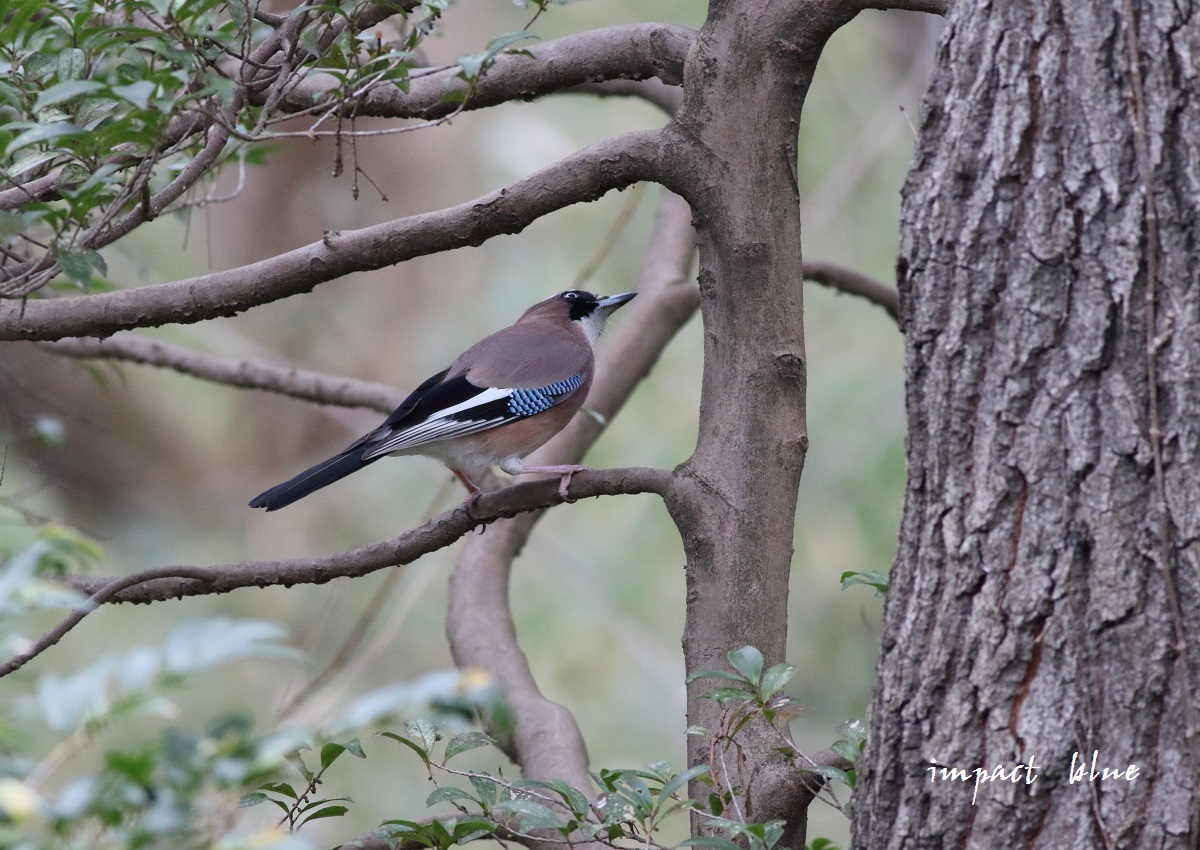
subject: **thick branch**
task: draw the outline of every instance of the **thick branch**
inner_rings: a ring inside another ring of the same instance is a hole
[[[320,404],[348,407],[362,407],[388,413],[400,403],[405,394],[388,385],[333,376],[259,361],[222,358],[158,340],[127,334],[122,334],[103,340],[84,338],[67,339],[42,344],[42,349],[58,355],[81,359],[108,359],[166,368],[206,380],[241,388],[264,390]]]
[[[863,9],[918,11],[941,16],[945,16],[949,9],[949,0],[864,0],[858,6]]]
[[[611,190],[657,178],[659,132],[645,131],[623,135],[594,145],[509,186],[457,206],[352,231],[331,231],[320,241],[266,260],[235,269],[180,281],[87,296],[0,303],[0,340],[28,339],[49,340],[75,336],[107,336],[121,330],[231,316],[257,306],[311,290],[319,284],[353,272],[377,269],[416,257],[479,244],[494,236],[519,232],[538,218],[571,204],[594,200]]]
[[[646,23],[611,27],[568,36],[528,48],[529,55],[515,53],[501,55],[473,87],[458,76],[458,67],[411,80],[407,92],[392,83],[374,87],[352,105],[354,116],[436,119],[461,109],[481,109],[514,100],[528,100],[581,84],[612,80],[641,80],[656,78],[675,86],[682,81],[683,61],[697,33],[685,27],[656,23]],[[339,82],[332,74],[316,73],[290,91],[280,106],[285,112],[312,108],[339,90]],[[461,101],[470,94],[464,106]]]
[[[841,292],[862,297],[886,310],[893,319],[899,322],[899,304],[897,291],[870,277],[847,267],[828,262],[806,260],[803,267],[805,279],[824,285]]]

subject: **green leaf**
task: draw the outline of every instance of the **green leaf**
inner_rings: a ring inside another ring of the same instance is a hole
[[[452,786],[444,786],[436,789],[428,796],[425,803],[428,808],[438,803],[456,800],[467,800],[476,803],[480,803],[477,799],[463,789]]]
[[[239,808],[246,808],[258,805],[271,800],[265,793],[256,791],[245,794],[239,799]]]
[[[480,802],[485,810],[492,808],[497,802],[499,798],[500,787],[495,780],[487,776],[476,775],[472,774],[469,779],[476,791],[480,796]]]
[[[730,652],[726,655],[732,667],[745,677],[747,681],[757,686],[761,679],[763,664],[763,657],[760,651],[752,646],[745,646],[739,649]]]
[[[430,759],[428,754],[422,746],[409,739],[394,733],[388,732],[380,732],[381,736],[394,740],[412,750],[420,757],[424,764],[428,767],[430,763]]]
[[[35,53],[26,57],[22,63],[22,67],[27,75],[38,80],[43,80],[57,70],[57,57],[44,53]]]
[[[492,809],[492,815],[510,815],[518,818],[520,825],[521,831],[526,832],[536,829],[558,829],[562,827],[563,823],[559,815],[552,809],[545,805],[528,799],[514,798],[497,804]]]
[[[853,787],[851,778],[847,772],[835,767],[827,765],[822,765],[811,768],[812,771],[828,779],[842,783],[848,786]]]
[[[708,699],[722,704],[736,700],[747,701],[752,694],[744,688],[719,688],[701,695],[701,698]]]
[[[362,749],[359,739],[355,738],[343,744],[330,742],[322,746],[320,753],[321,769],[327,769],[339,757],[346,751],[359,758],[366,759],[365,754]]]
[[[268,783],[259,787],[263,790],[268,791],[282,795],[294,800],[298,800],[299,796],[292,786],[286,783]]]
[[[56,65],[58,77],[61,82],[78,80],[83,76],[86,70],[86,57],[84,51],[78,48],[67,48],[58,54]]]
[[[700,764],[673,776],[664,785],[660,792],[660,798],[668,798],[687,785],[691,780],[709,772],[710,768],[705,764]]]
[[[92,265],[84,254],[79,251],[66,251],[55,249],[50,252],[65,275],[85,288],[90,283],[92,276]]]
[[[524,30],[499,35],[490,41],[484,53],[465,55],[458,57],[457,62],[461,70],[461,76],[468,81],[473,81],[483,74],[494,61],[496,56],[511,44],[524,40],[538,38]]]
[[[860,718],[856,718],[847,721],[839,725],[837,731],[849,741],[862,745],[866,741],[868,733],[868,728],[864,719]]]
[[[491,737],[479,731],[469,731],[454,736],[448,743],[445,750],[444,761],[448,762],[452,758],[460,753],[481,747],[495,744]]]
[[[64,120],[35,126],[20,133],[8,144],[5,150],[5,156],[11,156],[15,151],[32,144],[38,143],[69,135],[77,135],[84,132],[69,121]]]
[[[515,781],[512,786],[517,789],[542,789],[552,791],[560,797],[576,816],[583,817],[590,811],[590,804],[587,798],[578,790],[561,780],[526,780]]]
[[[496,832],[496,825],[489,821],[477,819],[467,819],[455,824],[452,835],[456,844],[465,844],[486,835],[490,835]]]
[[[842,573],[840,581],[843,590],[855,585],[865,585],[875,588],[877,598],[886,595],[889,587],[889,579],[884,573],[876,571],[859,572],[854,570]]]
[[[837,846],[829,839],[823,837],[819,837],[814,839],[806,846],[805,850],[838,850]]]
[[[246,0],[229,0],[226,5],[231,18],[237,27],[240,29],[246,26],[252,13],[252,10]]]
[[[91,92],[104,88],[102,84],[92,80],[73,79],[51,86],[40,93],[33,106],[34,113],[40,112],[48,107],[63,103]]]
[[[768,700],[793,678],[795,674],[795,666],[788,664],[783,663],[773,665],[764,672],[760,689],[760,694],[764,700]]]
[[[314,820],[323,818],[344,816],[348,811],[348,807],[340,805],[333,805],[321,809],[303,818],[301,824]]]
[[[322,769],[325,769],[332,765],[340,755],[346,751],[346,748],[340,744],[330,742],[324,745],[320,751],[320,764]]]
[[[147,109],[151,98],[158,92],[158,86],[148,80],[140,80],[127,85],[113,86],[111,89],[113,93],[140,109]]]
[[[434,745],[440,738],[436,725],[431,721],[424,719],[406,721],[404,726],[406,734],[423,745],[424,753],[430,754]]]

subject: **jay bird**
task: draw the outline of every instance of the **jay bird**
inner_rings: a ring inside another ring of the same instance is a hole
[[[410,394],[383,423],[338,454],[253,498],[249,506],[270,511],[284,507],[388,455],[422,454],[443,461],[468,489],[468,507],[481,493],[462,468],[498,466],[509,474],[552,473],[561,475],[559,493],[565,500],[571,476],[588,468],[577,465],[527,466],[520,460],[560,431],[583,405],[591,385],[594,368],[593,346],[611,313],[633,298],[636,292],[604,297],[580,290],[568,290],[531,306],[513,325],[492,334],[465,351],[447,369],[430,377]]]

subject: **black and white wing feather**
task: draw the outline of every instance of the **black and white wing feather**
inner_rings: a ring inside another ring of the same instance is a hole
[[[361,459],[370,461],[385,455],[415,448],[429,443],[474,434],[516,420],[543,412],[563,400],[582,385],[583,375],[574,375],[540,388],[504,388],[475,386],[463,374],[445,381],[443,373],[420,387],[402,404],[382,426],[364,437],[350,448],[363,447]]]
[[[342,452],[257,496],[249,505],[270,510],[279,509],[354,472],[388,454],[418,447],[430,443],[476,433],[512,421],[540,413],[563,401],[583,384],[583,375],[575,375],[539,388],[496,388],[475,386],[463,375],[445,381],[448,370],[432,376],[405,399],[381,426],[358,440]]]

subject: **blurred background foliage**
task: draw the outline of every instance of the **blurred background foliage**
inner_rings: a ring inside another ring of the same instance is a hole
[[[121,573],[169,562],[207,564],[332,552],[397,535],[462,498],[445,469],[426,459],[389,460],[276,514],[248,510],[249,497],[334,451],[378,421],[378,414],[339,410],[203,383],[167,372],[61,360],[25,344],[7,344],[0,360],[0,438],[8,450],[0,497],[0,546],[11,551],[26,545],[43,518],[76,527],[104,547],[96,572]],[[806,291],[810,445],[797,514],[788,660],[799,669],[789,691],[806,709],[791,725],[801,747],[828,747],[841,721],[864,714],[873,677],[881,602],[866,588],[839,589],[844,570],[887,570],[893,556],[904,481],[902,343],[898,329],[879,308],[811,286]],[[614,133],[662,125],[663,115],[640,101],[564,95],[461,115],[440,129],[357,140],[357,163],[370,179],[352,199],[351,170],[334,179],[331,142],[275,142],[264,166],[251,168],[236,199],[156,221],[103,252],[110,280],[129,287],[235,267],[314,241],[327,229],[349,229],[468,200]],[[625,291],[636,281],[659,191],[647,186],[554,214],[515,236],[322,285],[315,293],[262,307],[238,318],[158,330],[161,337],[224,356],[259,358],[411,388],[479,338],[513,321],[526,305],[574,284],[602,235],[623,215],[630,220],[586,286],[600,292]],[[511,593],[520,639],[545,694],[576,712],[595,767],[636,766],[660,759],[682,767],[685,729],[681,635],[684,591],[682,547],[660,501],[643,496],[585,502],[548,512],[516,565]],[[173,726],[198,728],[219,712],[244,711],[269,730],[293,693],[329,662],[370,601],[381,597],[384,613],[329,685],[289,716],[292,721],[327,723],[363,692],[451,665],[442,630],[447,580],[457,551],[451,547],[397,572],[354,581],[99,611],[29,668],[0,683],[0,696],[51,672],[79,671],[99,656],[162,641],[186,619],[221,616],[281,622],[302,660],[254,659],[196,674],[182,694]],[[806,258],[837,261],[890,282],[896,250],[899,192],[913,144],[912,121],[929,73],[940,20],[916,14],[867,12],[833,38],[818,69],[801,124],[799,165]],[[701,327],[695,318],[586,460],[593,465],[675,466],[693,449],[700,387]],[[430,787],[417,760],[371,758],[329,778],[356,801],[346,816],[310,827],[318,842],[373,829],[383,817],[419,815]],[[699,27],[706,11],[700,0],[594,0],[552,8],[533,28],[542,40],[610,24],[653,19]],[[451,62],[527,22],[530,10],[495,0],[463,0],[447,9],[440,35],[424,46],[431,61]],[[826,806],[812,812],[810,835],[846,840],[845,819]],[[147,736],[147,723],[104,729],[104,747],[127,745]],[[35,758],[56,743],[49,730],[22,732],[21,750]],[[21,626],[30,635],[56,620],[54,610]],[[238,184],[233,168],[218,178],[218,194]]]

